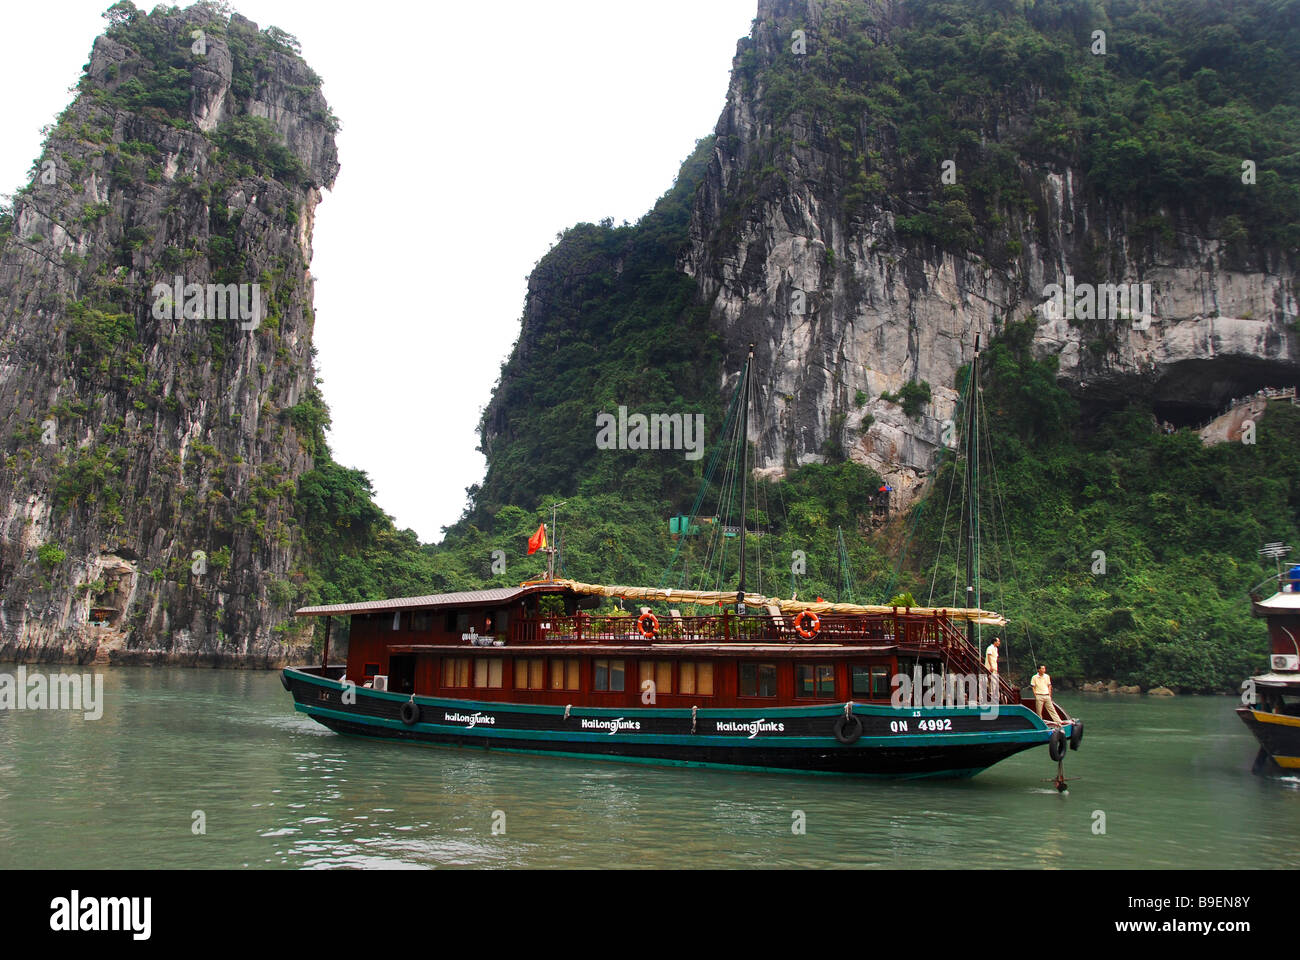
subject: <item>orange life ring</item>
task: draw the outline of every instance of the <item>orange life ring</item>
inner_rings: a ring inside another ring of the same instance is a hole
[[[638,617],[637,622],[638,629],[644,638],[648,639],[652,639],[657,635],[659,628],[659,624],[657,618],[651,613],[647,612]]]
[[[820,620],[814,612],[805,610],[795,618],[795,630],[803,639],[813,639],[820,631]]]

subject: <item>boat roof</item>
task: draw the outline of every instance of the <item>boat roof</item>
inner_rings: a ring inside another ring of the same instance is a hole
[[[1300,592],[1279,592],[1266,599],[1255,602],[1255,607],[1261,610],[1283,613],[1300,613]]]
[[[343,615],[412,610],[428,610],[472,606],[498,605],[508,603],[522,596],[548,590],[552,592],[562,589],[562,585],[553,582],[528,584],[517,587],[495,588],[409,597],[403,597],[348,603],[304,607],[295,611],[298,616],[327,615]]]
[[[1300,673],[1283,673],[1272,672],[1254,676],[1250,679],[1258,685],[1274,687],[1300,687]]]

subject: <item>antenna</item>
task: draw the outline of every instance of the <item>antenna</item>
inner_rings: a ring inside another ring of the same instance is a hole
[[[1281,542],[1271,542],[1264,545],[1257,553],[1263,557],[1276,559],[1278,575],[1280,577],[1282,573],[1281,568],[1281,560],[1291,552],[1292,547]]]

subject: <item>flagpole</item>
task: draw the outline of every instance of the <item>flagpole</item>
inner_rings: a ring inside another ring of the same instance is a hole
[[[556,563],[559,540],[556,531],[557,524],[556,515],[559,506],[563,506],[567,501],[552,503],[552,521],[548,546],[548,580],[555,579]]]

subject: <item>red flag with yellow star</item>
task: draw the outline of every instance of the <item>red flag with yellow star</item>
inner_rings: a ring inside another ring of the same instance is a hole
[[[528,539],[528,555],[531,555],[541,549],[545,549],[547,545],[545,525],[543,522],[532,536]]]

